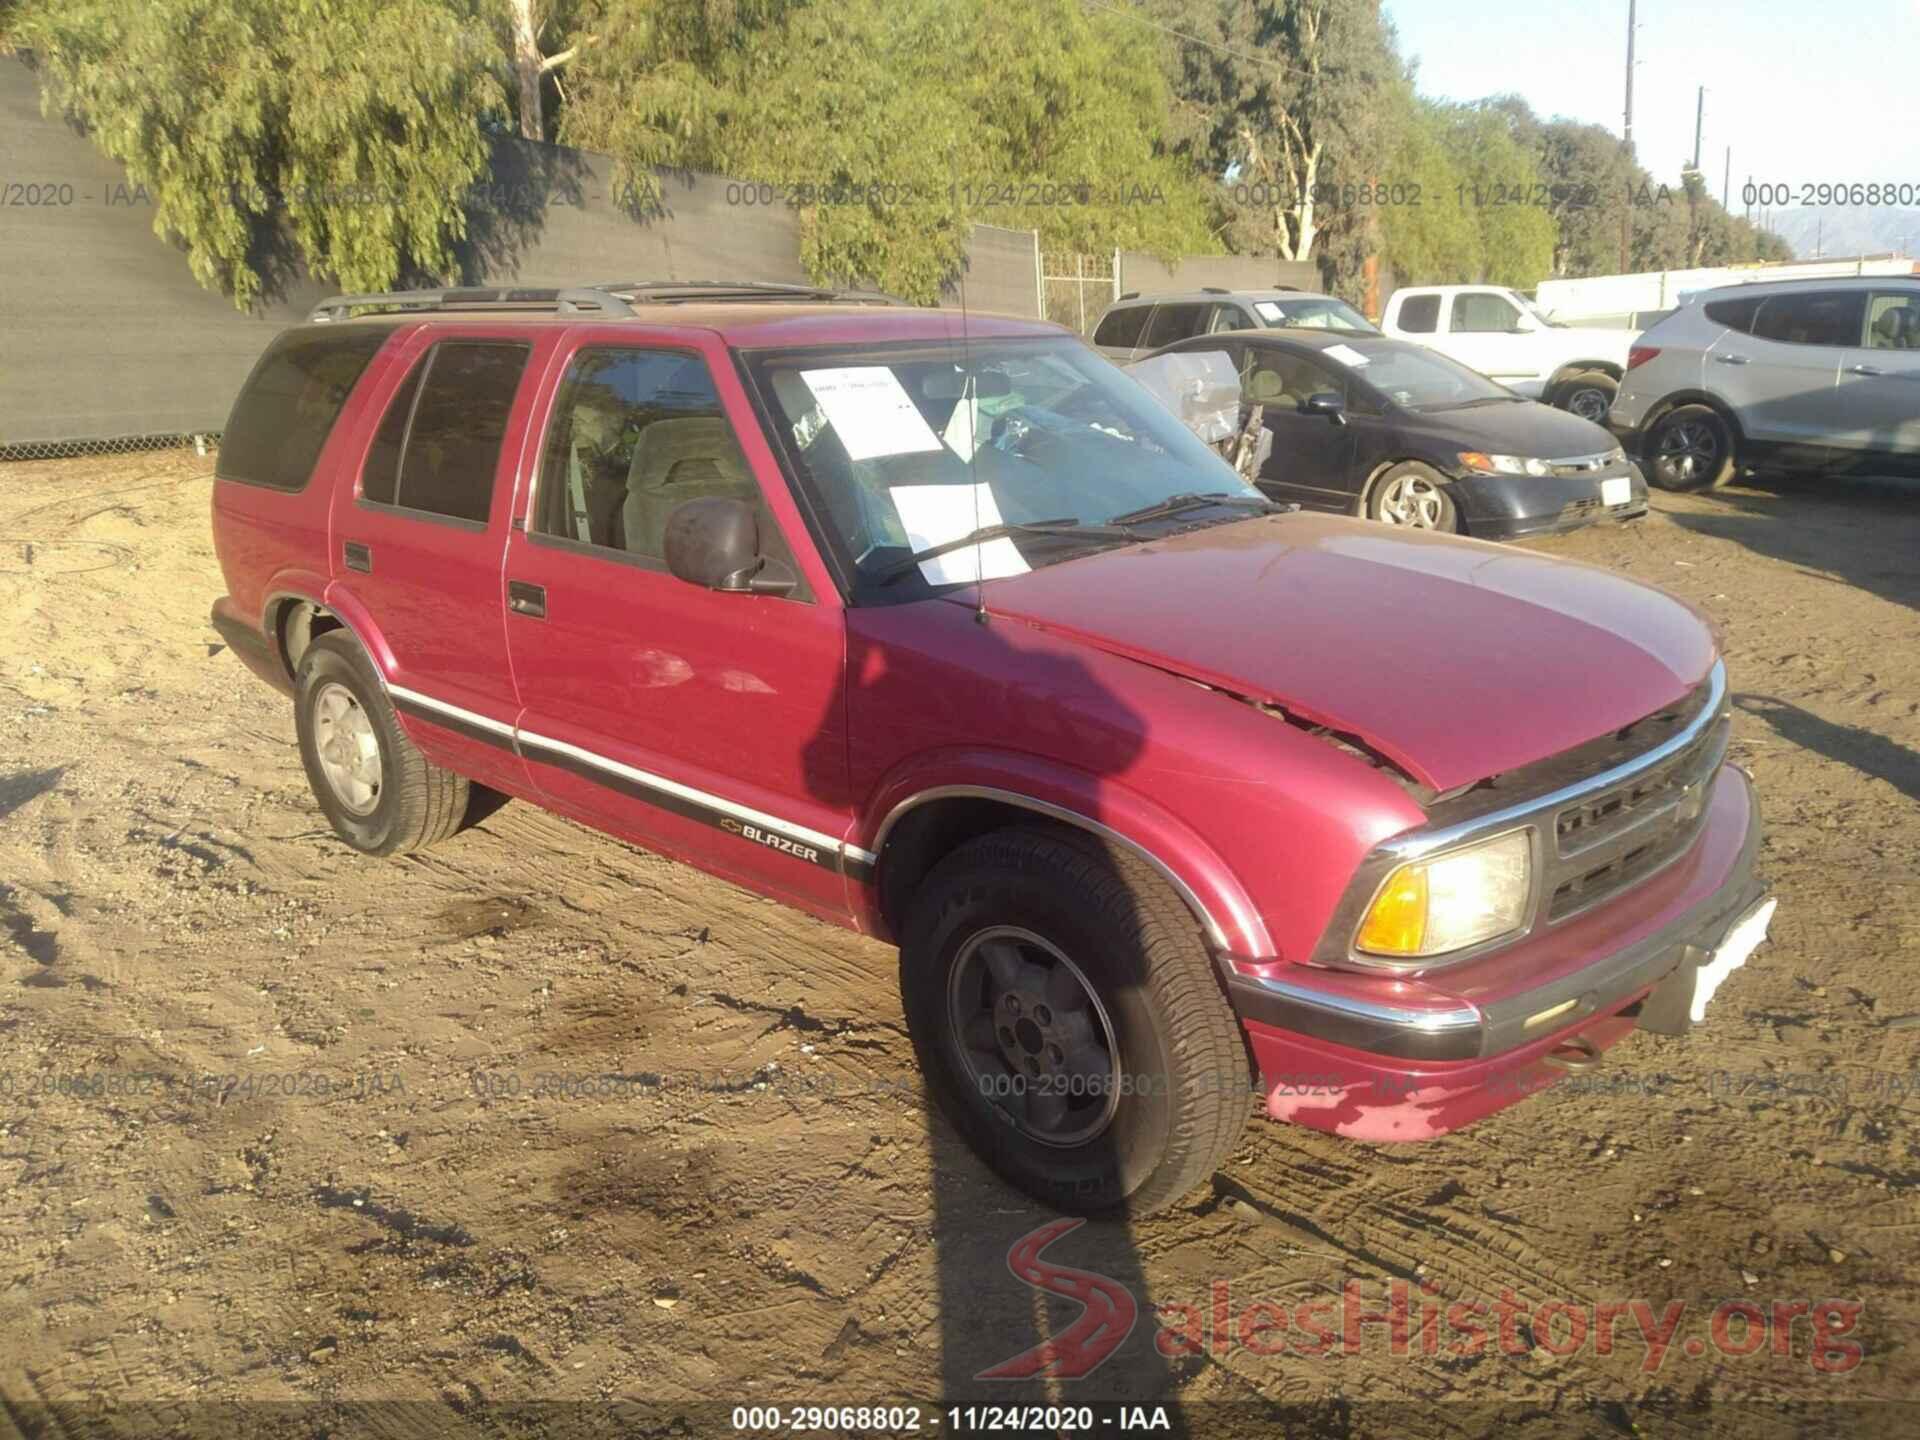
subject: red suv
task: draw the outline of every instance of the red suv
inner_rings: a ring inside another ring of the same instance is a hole
[[[343,840],[372,855],[410,850],[451,837],[480,796],[522,797],[899,947],[905,1008],[928,1084],[961,1132],[1009,1180],[1063,1209],[1150,1211],[1206,1180],[1239,1136],[1254,1093],[1272,1116],[1371,1141],[1446,1132],[1585,1065],[1636,1025],[1678,1033],[1763,936],[1772,905],[1753,876],[1758,820],[1747,777],[1728,763],[1728,686],[1707,625],[1676,599],[1600,570],[1470,541],[1297,513],[1265,500],[1130,379],[1057,327],[766,286],[713,284],[342,297],[272,343],[241,393],[221,446],[212,522],[227,585],[212,620],[250,668],[293,697],[301,755],[318,802]]]

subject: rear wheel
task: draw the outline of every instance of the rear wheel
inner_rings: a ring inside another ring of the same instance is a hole
[[[1070,1213],[1153,1212],[1169,1205],[1214,1174],[1245,1128],[1253,1085],[1246,1049],[1192,914],[1162,880],[1137,860],[1067,832],[1018,826],[979,837],[949,855],[919,887],[902,932],[902,988],[909,1025],[929,1089],[962,1136],[1003,1178],[1044,1202]]]
[[[1602,372],[1591,371],[1575,374],[1557,386],[1552,401],[1555,406],[1596,424],[1604,425],[1618,391],[1618,382]]]
[[[1735,444],[1731,427],[1717,411],[1703,404],[1678,407],[1660,418],[1648,431],[1645,448],[1648,482],[1668,491],[1694,491],[1721,488],[1735,471]]]
[[[1376,481],[1367,503],[1367,514],[1373,519],[1399,526],[1448,532],[1456,531],[1458,522],[1455,505],[1439,472],[1420,462],[1409,461],[1392,467]]]
[[[296,733],[309,782],[324,813],[341,839],[366,854],[386,855],[424,848],[456,832],[466,817],[471,797],[467,778],[429,763],[402,731],[380,680],[356,639],[337,629],[317,637],[301,657],[296,686]]]

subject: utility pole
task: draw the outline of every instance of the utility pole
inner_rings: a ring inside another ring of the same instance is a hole
[[[1692,164],[1693,171],[1698,172],[1700,168],[1704,107],[1704,98],[1705,88],[1703,84],[1698,89],[1696,115],[1696,133]]]
[[[1629,5],[1623,137],[1623,152],[1628,162],[1626,194],[1621,219],[1619,274],[1628,273],[1632,202],[1631,179],[1631,164],[1633,156],[1632,127],[1635,34],[1636,28],[1636,0],[1627,0]]]
[[[1727,146],[1725,168],[1723,174],[1723,210],[1730,211],[1730,171],[1731,147]]]

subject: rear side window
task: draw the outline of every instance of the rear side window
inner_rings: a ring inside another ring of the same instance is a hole
[[[1138,343],[1152,306],[1138,305],[1112,309],[1100,321],[1094,336],[1094,344],[1121,348],[1133,348]]]
[[[1703,307],[1704,313],[1710,321],[1742,333],[1751,333],[1763,297],[1750,296],[1711,302]]]
[[[528,345],[507,342],[445,341],[434,346],[390,404],[362,474],[362,499],[484,525],[490,512],[495,474],[512,404],[530,352]]]
[[[220,477],[292,492],[303,489],[346,399],[386,337],[385,329],[350,331],[292,330],[274,340],[256,365],[237,400],[220,445],[216,470]]]
[[[1440,306],[1440,297],[1436,295],[1423,295],[1409,298],[1402,304],[1399,315],[1398,325],[1401,330],[1410,333],[1434,333],[1437,328]]]
[[[1158,305],[1141,343],[1149,349],[1157,349],[1199,333],[1208,307],[1197,304]]]
[[[1866,295],[1853,292],[1819,292],[1767,297],[1760,306],[1751,333],[1756,337],[1785,343],[1824,346],[1859,346],[1862,342]]]

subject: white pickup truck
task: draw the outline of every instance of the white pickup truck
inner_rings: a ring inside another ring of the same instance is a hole
[[[1578,328],[1559,324],[1519,293],[1502,287],[1461,285],[1401,288],[1392,294],[1380,325],[1385,334],[1436,349],[1521,394],[1544,401],[1604,425],[1637,332],[1624,329]]]

